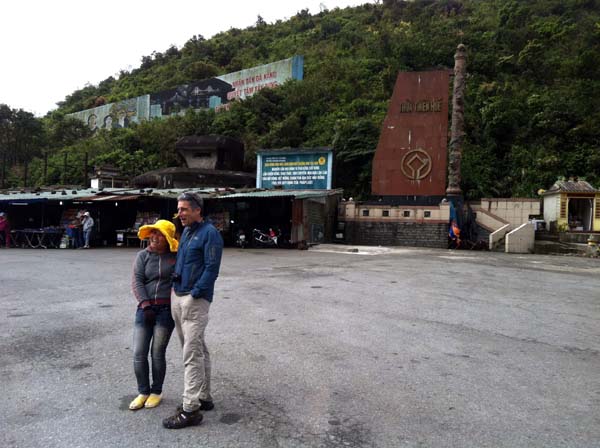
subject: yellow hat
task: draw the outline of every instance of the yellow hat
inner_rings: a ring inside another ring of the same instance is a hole
[[[155,224],[141,226],[138,231],[138,238],[142,240],[148,238],[151,231],[156,230],[160,231],[165,237],[169,245],[171,252],[177,252],[178,246],[178,242],[175,238],[175,225],[171,222],[167,220],[157,220]]]

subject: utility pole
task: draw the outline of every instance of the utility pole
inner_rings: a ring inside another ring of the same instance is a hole
[[[7,157],[7,153],[6,148],[5,151],[3,153],[3,158],[2,173],[2,177],[1,186],[3,190],[5,187],[6,181],[5,183],[6,175],[6,171]]]
[[[454,70],[451,133],[449,148],[448,179],[448,186],[446,191],[449,201],[453,203],[456,213],[458,226],[462,225],[462,212],[463,200],[462,191],[460,186],[461,180],[461,169],[462,149],[464,138],[464,99],[466,71],[466,48],[463,44],[459,44],[454,56],[455,62]]]
[[[44,156],[43,175],[43,185],[46,186],[48,182],[47,176],[48,160],[48,151],[46,148],[44,151]]]
[[[84,189],[88,188],[88,153],[86,152],[84,156],[84,160],[83,177],[83,185]]]
[[[63,171],[62,182],[63,186],[66,185],[67,171],[67,158],[68,156],[66,151],[64,154]]]

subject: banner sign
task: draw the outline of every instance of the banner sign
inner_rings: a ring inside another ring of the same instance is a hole
[[[266,151],[257,153],[257,188],[271,189],[276,187],[286,189],[331,189],[332,181],[333,154],[330,148],[319,148],[314,150],[305,149],[280,151]]]
[[[231,86],[232,90],[227,93],[227,99],[215,107],[217,111],[229,109],[230,101],[238,99],[244,99],[253,95],[264,88],[275,88],[290,79],[303,80],[303,70],[304,60],[303,56],[296,55],[294,57],[224,75],[216,77]]]
[[[110,129],[115,128],[128,127],[130,123],[138,123],[152,119],[184,114],[186,110],[214,109],[215,111],[228,110],[232,101],[250,97],[264,88],[275,88],[291,79],[303,80],[304,57],[297,55],[290,58],[251,68],[211,78],[177,86],[172,89],[166,90],[92,108],[70,114],[68,116],[81,120],[93,131],[102,128]]]

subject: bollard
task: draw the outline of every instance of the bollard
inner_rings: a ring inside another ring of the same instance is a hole
[[[596,258],[600,257],[600,244],[599,246],[600,239],[600,235],[593,234],[588,238],[587,243],[588,244],[587,249],[587,254],[589,257]]]

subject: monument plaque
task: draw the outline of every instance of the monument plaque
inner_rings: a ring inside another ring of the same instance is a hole
[[[372,194],[380,196],[444,196],[446,191],[449,77],[449,71],[431,71],[429,72],[402,72],[398,75],[393,94],[383,126],[373,162],[372,179]]]

